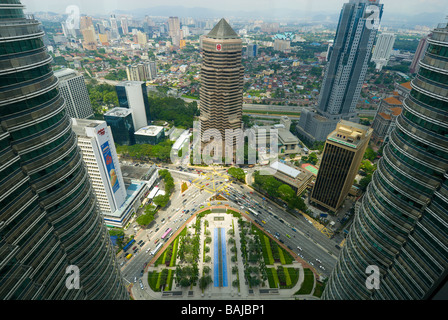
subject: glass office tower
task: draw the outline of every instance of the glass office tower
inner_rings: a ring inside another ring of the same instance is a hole
[[[363,199],[361,208],[356,216],[337,264],[330,277],[323,295],[323,299],[389,299],[393,300],[416,299],[431,299],[446,285],[448,269],[448,28],[446,24],[441,24],[428,39],[429,45],[425,56],[420,62],[420,71],[411,83],[412,89],[409,95],[404,101],[402,114],[397,118],[396,127],[391,133],[389,142],[384,149],[384,154]],[[367,289],[366,282],[368,275],[365,270],[371,265],[378,266],[380,273],[380,289]]]
[[[121,277],[109,237],[102,218],[95,209],[95,200],[67,113],[64,101],[58,90],[58,81],[52,72],[51,61],[42,40],[44,34],[39,27],[39,22],[32,17],[23,13],[23,7],[18,0],[0,0],[0,229],[0,299],[55,299],[129,299]],[[75,274],[67,269],[70,265],[79,268],[79,289],[69,289],[68,284],[76,284]]]
[[[373,46],[377,32],[377,27],[372,26],[372,22],[380,23],[383,12],[383,4],[380,4],[380,0],[351,0],[344,4],[341,12],[333,46],[329,50],[329,61],[325,68],[325,72],[315,113],[304,109],[301,115],[297,128],[299,134],[302,139],[312,144],[316,141],[325,141],[328,135],[334,130],[341,119],[353,122],[359,122],[356,109],[367,72]],[[374,8],[378,16],[372,13]]]

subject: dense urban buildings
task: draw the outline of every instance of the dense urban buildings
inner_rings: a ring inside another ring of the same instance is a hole
[[[316,112],[304,110],[301,115],[297,129],[303,139],[312,143],[316,141],[324,141],[329,134],[334,130],[340,119],[357,122],[356,108],[367,71],[368,64],[377,32],[377,28],[369,26],[367,10],[368,6],[377,6],[379,11],[377,24],[382,17],[383,7],[379,0],[370,1],[364,0],[353,0],[343,5],[334,43],[330,50],[330,58],[325,70],[325,74]]]
[[[446,285],[448,265],[448,239],[446,222],[448,203],[448,116],[446,112],[448,105],[448,90],[446,86],[448,82],[448,27],[446,23],[438,26],[428,38],[428,46],[426,54],[420,62],[420,70],[415,79],[411,81],[412,90],[403,103],[403,111],[396,121],[396,127],[390,135],[390,140],[384,149],[383,156],[379,161],[378,168],[363,198],[360,210],[356,216],[338,262],[330,277],[323,295],[323,299],[364,299],[387,300],[432,299]],[[362,276],[370,265],[377,266],[379,273],[379,289],[367,289],[366,278]]]
[[[96,196],[99,208],[102,213],[112,213],[122,205],[126,198],[126,191],[111,131],[105,121],[80,119],[72,119],[73,129],[77,136],[78,145],[82,153],[83,160],[86,165],[92,187]]]
[[[353,184],[373,131],[371,128],[344,120],[341,120],[337,125],[336,130],[330,134],[327,138],[323,153],[322,160],[313,190],[312,189],[311,200],[321,206],[334,212],[342,205]]]
[[[242,63],[242,41],[225,19],[221,19],[202,41],[203,59],[201,69],[201,76],[200,99],[201,99],[200,118],[201,133],[203,141],[207,141],[211,136],[204,134],[208,129],[210,133],[219,134],[224,141],[226,130],[242,129],[243,78],[244,70]],[[234,145],[235,141],[232,135],[232,141],[225,141],[230,145]],[[224,155],[224,146],[221,154]]]
[[[261,4],[246,12],[238,3],[224,11],[231,20],[217,19],[210,1],[199,0],[193,9],[178,0],[172,7],[127,2],[120,7],[99,3],[54,5],[48,1],[23,0],[29,13],[22,16],[20,4],[14,0],[0,0],[0,259],[0,299],[169,299],[182,295],[183,304],[200,296],[216,299],[272,299],[299,300],[338,299],[436,299],[447,284],[447,111],[446,25],[442,25],[431,35],[446,8],[433,1],[430,6],[419,0],[408,0],[404,9],[385,1],[387,16],[382,17],[383,0],[342,0],[304,9],[294,0],[285,8],[275,3],[268,7]],[[240,148],[232,157],[227,146],[206,141],[208,137],[227,139],[227,130],[237,134],[245,129],[244,147],[231,137],[229,147]],[[68,269],[80,266],[81,290],[70,290]],[[198,166],[197,150],[200,141],[202,163]],[[216,227],[223,228],[216,239],[211,236]],[[196,139],[200,122],[204,139]],[[368,284],[379,284],[378,290]]]
[[[64,99],[66,106],[66,110],[69,117],[74,118],[85,119],[93,116],[94,115],[89,96],[83,75],[80,74],[74,70],[67,68],[56,71],[54,74],[59,80],[59,90]]]
[[[145,61],[145,62],[137,64],[129,65],[126,67],[127,79],[130,81],[148,81],[152,80],[156,78],[157,70],[155,61]]]
[[[23,13],[23,7],[18,0],[0,2],[1,21],[0,33],[0,115],[2,124],[0,133],[0,300],[10,300],[129,299],[115,259],[115,254],[101,216],[96,208],[96,202],[66,109],[64,100],[58,90],[58,81],[51,68],[51,59],[43,42],[44,32],[40,29],[39,22],[32,17]],[[69,290],[67,269],[71,266],[79,267],[80,287],[76,290]]]
[[[134,125],[134,129],[137,130],[147,125],[150,121],[150,114],[148,96],[147,94],[145,82],[141,81],[125,81],[116,85],[116,90],[120,107],[125,108],[132,110],[132,114]]]

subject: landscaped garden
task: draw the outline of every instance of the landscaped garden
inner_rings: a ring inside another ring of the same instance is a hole
[[[255,225],[245,220],[238,211],[221,209],[220,212],[231,215],[231,220],[222,216],[207,217],[212,211],[206,210],[196,215],[196,219],[187,226],[181,232],[159,256],[152,267],[158,270],[148,272],[148,282],[152,290],[159,292],[164,291],[174,290],[174,286],[191,290],[196,286],[204,292],[219,273],[221,283],[218,287],[222,287],[222,265],[227,278],[227,266],[218,264],[220,271],[216,272],[217,265],[212,257],[212,252],[216,258],[218,245],[214,243],[218,239],[211,237],[214,226],[209,224],[213,221],[227,221],[226,232],[219,236],[229,251],[228,269],[231,280],[228,285],[241,292],[241,285],[247,285],[249,289],[260,288],[272,288],[287,289],[292,288],[297,284],[301,270],[298,266],[293,265],[294,259],[291,254]],[[304,282],[300,290],[295,294],[308,294],[312,291],[314,284],[314,275],[309,269],[305,269]],[[228,259],[224,255],[224,260]]]

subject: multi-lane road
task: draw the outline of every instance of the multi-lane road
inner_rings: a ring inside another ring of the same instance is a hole
[[[235,185],[229,188],[227,193],[222,194],[233,202],[237,204],[239,209],[244,212],[249,212],[249,216],[253,220],[263,229],[274,236],[287,247],[299,256],[306,262],[314,267],[318,273],[328,276],[335,265],[337,259],[338,251],[335,247],[335,242],[316,229],[310,221],[303,217],[298,219],[286,212],[281,207],[267,199],[265,199],[254,191],[242,185]]]
[[[180,169],[173,167],[168,167],[176,183],[176,187],[169,203],[164,209],[160,210],[148,229],[142,229],[137,232],[135,237],[136,243],[124,254],[119,258],[119,263],[123,263],[122,272],[125,279],[129,283],[138,281],[145,266],[153,257],[151,252],[161,240],[162,236],[168,228],[172,229],[174,234],[180,230],[191,216],[202,206],[217,205],[217,201],[210,202],[210,197],[216,194],[221,194],[229,200],[220,202],[243,212],[248,211],[249,208],[255,211],[258,215],[251,214],[247,215],[261,226],[260,227],[273,235],[279,234],[278,238],[287,247],[302,258],[306,262],[312,265],[318,273],[327,276],[336,264],[338,251],[335,247],[336,243],[317,229],[303,217],[297,218],[287,213],[284,209],[245,185],[229,181],[224,169],[219,171],[202,169],[199,175],[197,170]],[[186,182],[189,186],[185,192],[181,193],[181,182]],[[133,252],[133,257],[128,261],[124,256]],[[132,250],[136,245],[138,250],[135,255]]]

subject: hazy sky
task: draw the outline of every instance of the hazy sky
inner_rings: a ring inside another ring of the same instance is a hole
[[[187,7],[200,7],[225,10],[232,9],[246,11],[260,8],[272,11],[276,8],[287,8],[309,12],[315,12],[324,11],[328,13],[340,11],[343,3],[348,2],[348,0],[243,0],[21,0],[26,7],[25,12],[48,11],[63,13],[68,5],[77,5],[80,9],[81,13],[88,14],[107,14],[115,10],[129,10],[143,8],[149,8],[157,6],[173,6],[177,5]],[[380,1],[385,5],[385,11],[388,15],[392,13],[413,14],[433,12],[445,12],[448,16],[448,0],[384,0]]]

